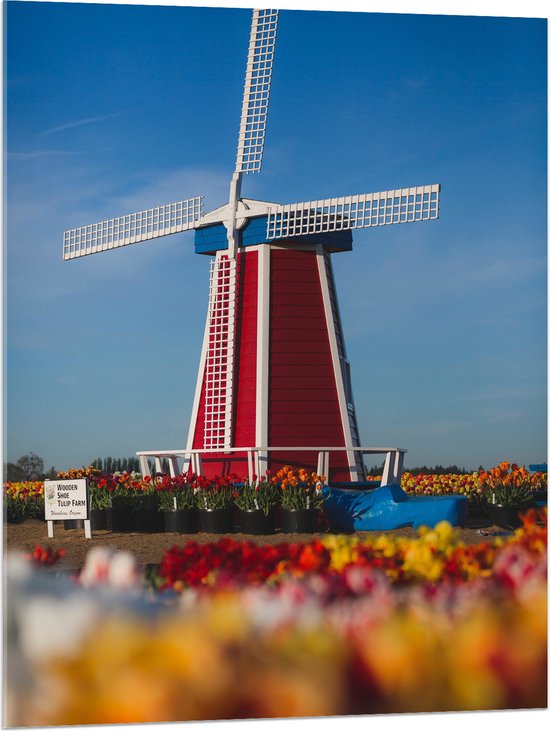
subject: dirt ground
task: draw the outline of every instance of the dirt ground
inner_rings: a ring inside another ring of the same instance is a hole
[[[23,553],[30,553],[36,545],[56,549],[61,548],[65,549],[65,557],[56,564],[57,569],[80,569],[83,565],[86,554],[92,547],[99,545],[112,549],[124,550],[132,552],[141,566],[159,563],[165,551],[176,545],[182,545],[191,540],[203,543],[217,540],[223,536],[216,534],[200,533],[192,534],[164,533],[114,533],[107,531],[93,532],[92,539],[85,539],[83,529],[65,530],[62,521],[56,523],[54,538],[48,538],[46,522],[39,520],[27,520],[18,524],[4,524],[4,550]],[[256,536],[235,532],[230,534],[234,540],[251,540],[261,545],[283,542],[309,541],[314,538],[321,538],[328,533],[298,534],[276,533],[272,535]],[[504,531],[494,526],[470,523],[464,529],[460,529],[461,539],[464,543],[474,543],[493,540],[497,535],[509,535],[510,531]],[[416,533],[411,527],[388,531],[389,534],[413,537]],[[360,537],[380,535],[380,532],[357,532]]]

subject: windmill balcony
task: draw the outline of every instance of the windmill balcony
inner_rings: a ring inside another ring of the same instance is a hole
[[[351,448],[341,447],[241,447],[224,449],[223,453],[231,454],[235,453],[246,454],[249,480],[255,475],[263,475],[269,467],[269,452],[295,452],[298,458],[300,453],[317,452],[317,474],[326,476],[328,485],[330,483],[330,454],[337,452],[350,452],[369,455],[384,454],[385,458],[380,486],[391,484],[400,485],[403,469],[403,463],[406,450],[397,447],[387,448],[376,448],[355,446]],[[162,472],[162,461],[167,460],[171,476],[176,476],[190,469],[199,476],[202,472],[202,458],[212,454],[220,454],[221,449],[198,449],[188,450],[175,450],[143,451],[136,452],[140,462],[141,471],[144,476],[151,476],[150,459],[154,462],[154,472]],[[345,485],[350,488],[358,488],[367,486],[365,482],[352,482]]]

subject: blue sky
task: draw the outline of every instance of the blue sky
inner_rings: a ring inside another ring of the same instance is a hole
[[[525,464],[546,460],[547,97],[546,19],[281,10],[262,174],[244,177],[243,195],[282,203],[440,182],[443,188],[439,221],[354,232],[354,252],[336,255],[333,260],[363,445],[406,447],[406,465],[434,464],[489,467],[506,458]],[[5,461],[33,450],[58,469],[87,464],[97,456],[129,456],[141,449],[181,448],[185,444],[207,306],[209,258],[195,255],[191,232],[68,262],[61,261],[62,234],[65,229],[202,193],[207,211],[226,202],[234,163],[251,13],[245,9],[7,2],[5,87],[6,149],[4,292]]]

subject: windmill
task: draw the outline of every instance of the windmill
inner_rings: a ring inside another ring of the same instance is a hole
[[[331,479],[354,480],[363,478],[363,458],[351,449],[360,445],[350,374],[331,263],[331,254],[352,249],[352,229],[437,219],[440,185],[434,184],[283,205],[240,197],[243,175],[261,171],[278,16],[278,10],[253,10],[235,169],[230,184],[229,203],[204,215],[202,195],[64,232],[63,257],[68,260],[188,230],[195,230],[195,252],[211,256],[209,304],[186,450],[202,454],[201,470],[208,475],[230,471],[242,474],[246,459],[245,448],[256,448],[262,470],[297,461],[296,448],[305,447],[299,454],[300,465],[315,467],[314,460],[321,449],[339,448],[331,456]]]

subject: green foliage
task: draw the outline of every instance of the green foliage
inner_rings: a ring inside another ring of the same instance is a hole
[[[299,485],[287,485],[281,492],[281,506],[285,509],[319,509],[323,506],[324,500],[322,492],[313,485],[297,484]]]
[[[17,498],[6,496],[4,501],[5,507],[5,515],[8,523],[18,523],[24,521],[30,515],[28,515],[25,502]]]
[[[467,494],[468,504],[468,512],[470,516],[483,517],[487,515],[487,510],[488,500],[486,492],[476,492],[472,491]]]
[[[162,489],[157,493],[158,499],[158,509],[165,511],[187,509],[191,509],[197,506],[194,491],[192,485],[183,485],[181,486],[175,486],[171,489]]]
[[[111,500],[110,492],[104,488],[100,488],[95,481],[91,480],[89,482],[89,490],[92,510],[93,509],[103,510],[110,506]]]
[[[241,510],[262,510],[266,516],[277,505],[280,500],[280,492],[276,485],[271,484],[268,480],[264,479],[250,481],[246,480],[243,485],[236,485],[234,501],[236,506]]]
[[[199,509],[218,509],[230,507],[233,503],[234,499],[234,489],[232,485],[228,485],[226,486],[221,486],[211,489],[200,489],[196,494],[196,504]]]
[[[518,485],[502,483],[490,489],[491,501],[499,505],[523,505],[533,501],[533,491],[531,487],[525,484]]]
[[[4,493],[5,519],[11,523],[21,522],[28,518],[43,519],[44,515],[44,499],[42,495],[25,488],[26,483],[21,483],[22,489],[13,494]]]

